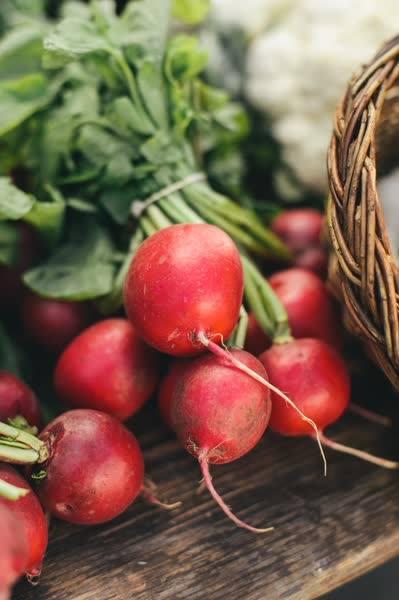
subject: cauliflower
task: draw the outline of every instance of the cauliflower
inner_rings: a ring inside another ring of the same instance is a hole
[[[284,162],[290,167],[300,182],[307,188],[319,193],[325,193],[327,189],[325,159],[332,128],[332,118],[336,105],[352,74],[358,70],[361,64],[371,59],[383,41],[396,33],[399,27],[399,17],[397,0],[363,0],[359,2],[344,0],[247,0],[243,3],[238,3],[234,0],[214,0],[213,14],[219,29],[236,26],[240,20],[248,40],[248,50],[245,64],[243,88],[246,96],[253,105],[271,117],[273,134],[281,144]]]

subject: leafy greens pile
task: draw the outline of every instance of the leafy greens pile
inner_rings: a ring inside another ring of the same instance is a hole
[[[46,247],[45,259],[24,275],[24,283],[40,296],[74,301],[92,299],[106,315],[120,307],[123,280],[132,255],[145,237],[172,223],[205,221],[218,225],[233,237],[243,252],[287,258],[287,251],[277,238],[260,223],[254,213],[211,188],[206,174],[219,178],[220,188],[233,189],[239,145],[249,126],[242,106],[230,101],[227,94],[206,84],[200,77],[207,63],[207,55],[196,38],[185,34],[170,35],[170,0],[131,0],[120,15],[116,15],[113,1],[97,0],[88,5],[78,2],[65,2],[62,8],[63,18],[56,25],[45,19],[39,9],[40,2],[32,2],[30,10],[6,10],[11,26],[0,42],[0,173],[0,263],[13,264],[15,238],[11,222],[22,219],[37,229]],[[264,305],[262,279],[253,265],[246,260],[247,270],[247,296],[262,324],[272,331],[273,327],[262,312]],[[174,14],[190,22],[201,17],[193,12],[194,3],[181,0],[174,5]],[[197,0],[201,12],[208,2]]]

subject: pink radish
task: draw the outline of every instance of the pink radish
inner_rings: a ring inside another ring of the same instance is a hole
[[[0,529],[1,533],[0,554],[0,600],[9,600],[11,588],[15,583],[24,573],[29,560],[28,555],[28,546],[23,526],[22,524],[12,512],[8,506],[0,505]]]
[[[312,271],[319,276],[325,276],[327,265],[327,256],[326,252],[322,246],[321,237],[324,220],[324,216],[320,212],[307,208],[282,211],[273,221],[271,227],[272,231],[283,241],[294,254],[294,264],[299,267],[306,268]]]
[[[187,450],[198,459],[206,485],[215,500],[229,518],[237,525],[256,532],[269,531],[254,528],[237,518],[226,505],[214,488],[209,470],[209,464],[223,464],[235,461],[253,449],[263,436],[269,422],[271,407],[269,390],[249,376],[234,368],[221,357],[205,355],[185,365],[174,386],[170,407],[170,420],[173,428]],[[232,349],[231,355],[262,378],[267,379],[266,372],[258,360],[247,352]]]
[[[340,419],[348,408],[350,397],[350,379],[346,366],[335,350],[322,341],[314,339],[300,339],[273,346],[260,355],[259,359],[269,374],[270,380],[276,387],[281,387],[298,408],[317,425],[320,441],[324,445],[369,461],[386,468],[398,468],[399,463],[383,459],[333,441],[324,434],[325,429]],[[292,436],[314,436],[313,428],[295,413],[279,395],[272,393],[272,412],[270,420],[270,428],[283,435]]]
[[[66,302],[42,298],[32,293],[27,293],[23,299],[22,308],[22,319],[26,330],[32,338],[35,341],[43,348],[51,352],[59,352],[76,336],[89,324],[90,316],[87,304],[82,302]]]
[[[159,355],[139,338],[133,325],[125,319],[112,318],[96,323],[82,333],[71,342],[60,357],[55,370],[55,385],[58,395],[69,407],[90,408],[104,411],[122,420],[129,418],[139,410],[155,390],[159,377]]]
[[[15,469],[8,465],[0,463],[0,479],[18,487],[18,488],[29,490],[28,494],[16,500],[7,500],[0,497],[0,506],[7,506],[23,527],[27,543],[29,555],[25,570],[28,578],[36,578],[40,575],[43,561],[47,546],[48,540],[48,528],[47,521],[42,508],[38,499],[26,481]]]
[[[338,311],[333,298],[322,281],[312,273],[303,269],[293,268],[278,272],[269,278],[269,283],[286,310],[291,331],[294,338],[302,338],[306,337],[320,339],[339,350],[342,348],[342,326],[339,320]]]
[[[6,421],[17,416],[23,416],[30,425],[40,428],[42,421],[41,411],[38,400],[32,390],[17,377],[11,373],[4,371],[0,371],[0,421]]]
[[[205,349],[198,341],[198,334],[203,333],[210,339],[228,339],[238,321],[243,293],[243,272],[239,253],[234,243],[228,235],[215,226],[206,224],[186,224],[167,227],[150,236],[139,248],[132,261],[125,283],[125,305],[129,318],[145,341],[162,352],[178,356],[188,356],[200,353]]]

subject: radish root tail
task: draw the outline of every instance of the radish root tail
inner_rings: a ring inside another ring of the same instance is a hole
[[[384,427],[391,428],[393,425],[392,419],[384,415],[379,414],[369,410],[361,406],[356,403],[351,403],[349,406],[349,411],[373,423],[379,424]]]
[[[233,521],[237,526],[255,533],[266,533],[274,530],[274,527],[262,528],[256,528],[246,523],[238,518],[225,503],[214,487],[211,474],[210,475],[209,465],[206,452],[205,452],[200,456],[198,458],[205,484],[210,493],[213,498],[229,519]]]
[[[336,451],[350,455],[371,463],[383,468],[392,470],[399,469],[399,462],[394,461],[382,458],[361,450],[336,442],[328,437],[322,432],[319,432],[321,442],[324,446]],[[315,435],[311,437],[315,439]]]
[[[327,474],[327,462],[320,436],[320,433],[315,422],[304,414],[289,397],[263,377],[237,359],[227,350],[223,349],[215,343],[208,339],[205,334],[201,332],[197,336],[199,341],[210,351],[217,356],[228,361],[231,364],[242,371],[272,391],[287,402],[291,408],[295,410],[300,415],[302,419],[310,425],[314,431],[314,437],[318,444],[321,456],[323,461],[324,473],[325,477]]]
[[[153,482],[149,480],[145,480],[144,484],[142,488],[142,495],[145,500],[149,503],[153,505],[157,506],[165,510],[173,510],[179,508],[182,504],[181,500],[174,503],[166,503],[161,501],[156,495],[157,486]]]

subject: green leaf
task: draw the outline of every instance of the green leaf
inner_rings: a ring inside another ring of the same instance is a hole
[[[106,167],[103,178],[103,183],[110,186],[113,185],[121,186],[128,182],[134,175],[134,169],[129,157],[122,153],[117,153],[111,158]]]
[[[168,164],[172,164],[177,162],[183,158],[182,153],[180,148],[176,146],[166,132],[160,130],[140,147],[140,152],[146,159],[150,163],[158,165]]]
[[[36,24],[27,24],[11,30],[0,42],[0,79],[4,80],[11,79],[16,79],[22,76],[40,71],[41,66],[42,46],[42,40],[44,27],[38,23]]]
[[[38,111],[48,105],[54,97],[60,87],[61,81],[57,80],[50,82],[48,78],[42,73],[34,73],[22,77],[14,81],[9,81],[0,83],[0,135],[2,136],[19,125]]]
[[[65,213],[65,201],[60,193],[55,189],[47,185],[47,189],[50,199],[48,202],[42,202],[36,201],[30,212],[25,215],[24,220],[36,228],[47,245],[51,247],[55,246],[59,240],[61,236],[63,228]]]
[[[209,12],[210,8],[210,0],[173,0],[172,12],[173,16],[187,24],[192,25],[198,24],[205,19]]]
[[[115,99],[111,104],[107,115],[109,120],[117,131],[125,135],[129,132],[145,135],[149,135],[154,133],[154,128],[149,119],[143,119],[141,113],[139,113],[131,100],[126,96],[122,96]]]
[[[19,243],[19,236],[18,231],[15,226],[9,223],[5,222],[0,222],[0,264],[7,265],[13,265],[18,257]]]
[[[161,129],[166,129],[168,125],[168,121],[166,101],[166,91],[164,85],[164,80],[161,72],[152,62],[145,62],[139,69],[137,77],[138,87],[148,112],[154,121]]]
[[[109,161],[113,157],[117,154],[124,154],[128,157],[132,157],[135,151],[131,144],[117,136],[114,132],[107,130],[100,126],[93,124],[88,124],[81,127],[77,142],[75,147],[85,156],[88,161],[97,166],[105,166]]]
[[[31,210],[34,204],[34,198],[14,186],[9,178],[5,177],[0,177],[0,220],[19,220]]]
[[[95,214],[99,211],[96,206],[89,202],[80,198],[69,198],[66,200],[67,206],[75,210],[84,213]]]
[[[179,82],[185,82],[193,79],[203,71],[208,61],[208,53],[200,48],[198,39],[192,36],[184,35],[177,35],[170,40],[167,52],[165,66],[165,73],[172,84]]]
[[[135,198],[135,186],[129,185],[121,187],[114,187],[105,189],[100,197],[100,203],[110,215],[117,224],[121,225],[125,225],[128,220],[132,203]]]
[[[43,264],[25,273],[23,278],[26,285],[39,295],[51,298],[73,301],[93,299],[107,294],[112,290],[116,266],[114,262],[114,248],[112,242],[105,229],[96,224],[91,216],[87,219],[81,219],[78,226],[73,230],[70,240],[62,246]]]
[[[56,27],[44,40],[44,66],[47,68],[58,68],[71,61],[79,60],[82,57],[97,53],[112,53],[113,49],[107,39],[100,34],[93,23],[77,17],[70,17],[61,21]]]

